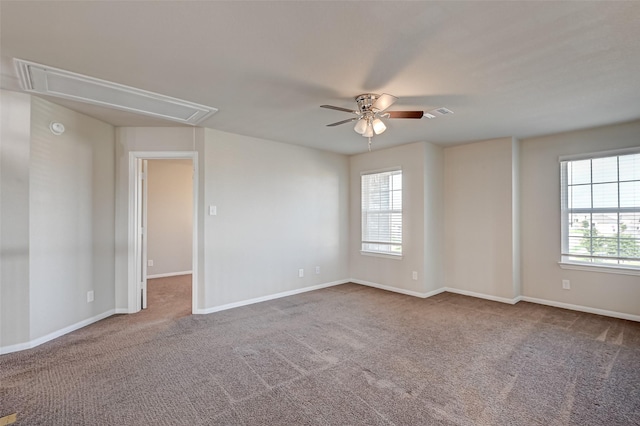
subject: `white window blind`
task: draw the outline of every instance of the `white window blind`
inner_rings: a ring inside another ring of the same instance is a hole
[[[623,267],[640,268],[640,152],[631,154],[602,156],[561,162],[562,250],[562,262],[578,262]]]
[[[378,253],[392,255],[402,255],[402,170],[392,170],[383,172],[369,173],[361,175],[362,207],[362,245],[361,250],[365,252]]]

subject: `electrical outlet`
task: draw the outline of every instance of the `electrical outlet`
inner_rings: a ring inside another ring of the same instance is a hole
[[[147,263],[148,267],[153,267],[154,265],[154,261],[152,260],[148,260]]]
[[[320,266],[316,266],[315,268],[315,272],[316,274],[320,274]]]
[[[94,301],[94,291],[88,291],[87,294],[87,303],[90,303]]]
[[[562,280],[562,288],[566,290],[570,290],[570,280]]]
[[[417,271],[413,271],[412,274],[412,278],[413,280],[417,280],[418,279],[418,275]]]
[[[305,277],[304,276],[304,269],[299,269],[298,274],[299,278]]]

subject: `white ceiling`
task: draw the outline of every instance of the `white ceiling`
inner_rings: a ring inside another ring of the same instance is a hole
[[[349,154],[367,151],[366,139],[355,133],[351,124],[327,128],[326,124],[349,118],[349,114],[320,108],[321,103],[354,108],[353,96],[367,92],[392,94],[401,98],[390,110],[448,108],[456,114],[432,120],[387,120],[388,131],[372,140],[375,148],[425,141],[444,145],[505,136],[526,137],[640,119],[640,2],[187,2],[57,2],[1,1],[1,86],[12,91],[19,88],[11,59],[15,57],[219,108],[203,125],[224,131]],[[64,101],[64,105],[119,126],[171,126],[171,122]]]

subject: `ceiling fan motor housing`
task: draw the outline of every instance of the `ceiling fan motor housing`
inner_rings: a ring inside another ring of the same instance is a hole
[[[360,112],[363,113],[370,111],[372,106],[375,102],[381,95],[375,94],[360,94],[355,99],[357,103]]]

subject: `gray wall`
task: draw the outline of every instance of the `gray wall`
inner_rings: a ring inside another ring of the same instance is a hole
[[[30,325],[29,318],[29,172],[31,96],[14,92],[0,91],[1,122],[0,127],[0,348],[18,344],[29,340]]]
[[[420,142],[393,148],[383,149],[350,157],[351,194],[350,199],[350,238],[349,261],[350,277],[355,280],[411,294],[423,295],[442,286],[441,252],[442,234],[440,223],[442,219],[442,148],[425,142]],[[360,254],[361,242],[361,204],[360,181],[361,173],[388,168],[400,166],[403,171],[403,255],[401,259]],[[414,280],[411,274],[417,272],[418,279]]]
[[[114,304],[114,127],[110,125],[33,96],[31,118],[30,195],[29,219],[30,223],[30,288],[31,340],[114,309]],[[49,129],[50,121],[59,121],[65,125],[66,131],[60,136],[53,135]],[[94,291],[94,302],[87,303],[87,291]]]
[[[18,93],[2,91],[2,135],[0,148],[1,180],[1,220],[0,345],[3,349],[28,347],[32,343],[80,326],[114,312],[114,131],[112,126],[41,99]],[[48,130],[51,120],[65,123],[66,133],[56,137]],[[87,303],[87,293],[94,290],[94,302]]]
[[[204,313],[254,299],[352,279],[422,296],[443,288],[477,293],[489,298],[510,299],[520,294],[532,300],[579,306],[635,316],[640,315],[638,276],[560,269],[559,156],[639,146],[640,121],[519,141],[509,138],[445,148],[422,142],[350,157],[202,128],[115,128],[83,115],[21,93],[3,92],[0,101],[2,121],[0,145],[0,348],[15,347],[60,333],[114,311],[129,312],[133,295],[128,287],[128,193],[129,153],[133,151],[194,151],[198,153],[198,307]],[[401,165],[404,176],[404,255],[402,261],[360,255],[360,172]],[[63,121],[68,131],[57,137],[48,132],[49,121]],[[207,216],[209,204],[218,206],[218,216]],[[561,279],[571,279],[572,289],[561,290]],[[95,291],[95,302],[87,303],[86,292]],[[299,268],[306,270],[303,278],[297,277]],[[418,281],[411,278],[412,271],[418,272]]]
[[[430,293],[439,290],[444,284],[444,253],[443,246],[445,237],[443,224],[445,220],[444,211],[444,148],[428,143],[424,143],[424,221],[424,292]]]
[[[640,277],[607,273],[561,269],[558,263],[560,259],[560,179],[559,156],[594,152],[640,146],[640,120],[630,123],[522,140],[521,151],[522,265],[523,295],[544,300],[560,302],[633,315],[640,315]],[[571,290],[562,290],[561,279],[570,279]]]
[[[514,268],[518,268],[518,259],[514,255],[514,190],[514,150],[512,137],[444,148],[445,190],[444,202],[445,208],[445,287],[486,296],[511,300],[518,296],[514,289]]]
[[[560,180],[559,157],[640,146],[640,121],[522,140],[510,138],[479,142],[445,148],[445,286],[455,291],[476,293],[485,297],[510,300],[522,296],[528,300],[568,307],[572,306],[637,317],[640,313],[640,289],[638,276],[599,271],[569,270],[560,268]],[[571,280],[571,290],[562,290],[562,279]]]
[[[218,216],[205,216],[205,307],[210,309],[233,303],[346,279],[348,275],[349,165],[347,156],[307,148],[205,129],[205,211],[209,205],[217,206]],[[298,278],[298,269],[304,269],[304,278]],[[320,274],[315,273],[315,266],[320,266]]]

